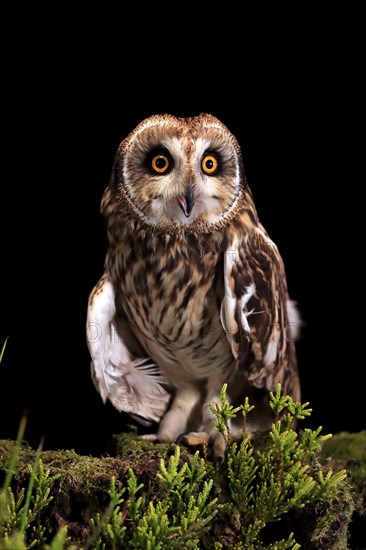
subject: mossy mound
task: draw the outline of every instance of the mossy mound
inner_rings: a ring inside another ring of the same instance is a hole
[[[44,469],[49,471],[50,477],[58,477],[51,488],[52,504],[42,519],[50,531],[57,531],[57,527],[68,526],[68,534],[74,543],[83,544],[88,536],[90,520],[98,513],[102,513],[109,505],[110,499],[108,492],[112,478],[116,478],[120,487],[126,483],[128,471],[131,467],[144,485],[146,494],[153,494],[156,489],[155,473],[159,470],[160,459],[169,456],[174,450],[174,445],[161,444],[157,445],[148,441],[142,440],[131,434],[121,434],[112,439],[110,447],[115,449],[115,456],[92,457],[79,455],[73,451],[63,450],[42,451],[41,458]],[[29,466],[35,462],[36,452],[24,441],[19,451],[15,472],[13,476],[12,488],[15,495],[28,485],[30,477]],[[9,465],[16,443],[9,440],[0,440],[0,486]],[[182,461],[191,461],[192,455],[183,448]]]
[[[166,481],[162,483],[161,458],[166,466],[177,454],[177,446],[173,444],[157,444],[137,438],[132,434],[122,434],[114,436],[109,456],[99,457],[81,456],[72,451],[45,451],[40,454],[44,470],[49,470],[51,476],[58,476],[51,488],[52,504],[42,512],[40,520],[47,528],[47,536],[50,541],[61,527],[67,526],[68,541],[65,548],[73,544],[75,548],[104,548],[97,545],[96,517],[103,518],[111,500],[111,479],[115,479],[118,491],[128,484],[130,468],[134,473],[138,484],[143,484],[143,489],[137,494],[142,497],[141,507],[157,509],[159,503],[167,500],[167,488]],[[330,501],[320,499],[304,506],[294,507],[261,530],[260,541],[249,548],[299,548],[289,538],[291,531],[302,549],[360,550],[364,547],[357,531],[353,533],[353,540],[348,541],[353,510],[355,501],[357,521],[365,519],[366,459],[363,444],[366,432],[358,434],[340,434],[324,442],[320,457],[326,471],[336,472],[346,466],[349,480],[341,483]],[[245,511],[231,502],[226,464],[218,472],[209,461],[204,460],[201,481],[192,479],[192,483],[197,483],[196,495],[201,496],[204,489],[203,479],[212,485],[205,507],[209,510],[210,502],[217,498],[216,511],[205,516],[203,508],[201,516],[184,530],[179,527],[179,518],[170,519],[171,534],[166,537],[166,544],[153,546],[151,548],[247,548],[240,543],[245,521]],[[12,483],[12,490],[16,496],[29,481],[29,464],[34,463],[36,451],[24,443],[20,450]],[[0,476],[4,478],[15,444],[7,440],[0,442]],[[178,469],[185,470],[184,464],[191,466],[197,459],[188,449],[180,448]],[[121,519],[125,518],[130,505],[126,495],[125,501],[120,507]],[[182,487],[180,495],[176,486],[168,496],[172,502],[175,498],[182,499],[184,494]],[[259,446],[265,453],[266,443],[261,435]],[[148,544],[135,542],[135,548],[149,548]],[[193,503],[195,496],[195,490],[193,484],[190,489]],[[309,468],[320,471],[315,461]],[[250,442],[251,450],[255,449],[255,438]],[[181,508],[183,518],[187,511],[186,505]],[[267,444],[269,453],[272,443],[269,437]],[[167,510],[160,520],[169,516]],[[115,547],[107,544],[106,549]]]

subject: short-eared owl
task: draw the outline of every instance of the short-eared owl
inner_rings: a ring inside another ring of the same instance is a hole
[[[169,115],[155,115],[142,121],[121,143],[116,155],[111,178],[102,198],[101,210],[107,221],[109,245],[106,257],[104,273],[90,295],[87,318],[87,337],[94,382],[104,401],[108,398],[118,410],[128,412],[145,425],[158,423],[150,437],[163,441],[173,441],[182,435],[188,444],[212,442],[215,456],[221,459],[224,454],[224,443],[213,429],[208,403],[218,401],[222,384],[227,383],[227,396],[233,405],[243,402],[246,395],[255,408],[248,420],[248,430],[269,430],[272,421],[267,395],[280,383],[284,392],[299,401],[300,391],[294,342],[298,321],[296,309],[288,297],[284,266],[278,250],[259,221],[251,193],[244,174],[240,147],[237,140],[221,122],[211,115],[202,114],[191,118],[179,118]]]

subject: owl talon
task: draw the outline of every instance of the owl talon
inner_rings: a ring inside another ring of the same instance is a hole
[[[225,457],[223,456],[214,456],[214,464],[215,468],[217,471],[220,470],[221,467],[224,462]]]
[[[182,444],[188,447],[196,447],[204,445],[206,442],[207,444],[209,440],[209,436],[207,433],[203,432],[190,432],[188,433],[184,433],[178,436],[177,441],[176,439],[177,443],[178,443]]]
[[[186,433],[182,433],[177,437],[176,442],[179,445],[186,445],[186,441],[185,439],[187,434]]]

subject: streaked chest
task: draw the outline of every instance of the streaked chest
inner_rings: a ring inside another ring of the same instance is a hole
[[[117,292],[117,300],[130,319],[135,334],[152,356],[159,350],[160,356],[164,355],[168,361],[179,360],[180,355],[184,354],[186,362],[194,363],[207,356],[223,335],[220,319],[220,309],[224,291],[222,272],[222,255],[220,250],[215,250],[199,241],[184,242],[173,238],[163,243],[159,242],[137,243],[130,239],[123,243],[113,261]]]
[[[210,256],[202,257],[199,262],[191,260],[183,256],[171,258],[168,254],[163,254],[154,261],[141,258],[127,269],[124,280],[120,286],[122,300],[127,304],[129,316],[133,319],[140,331],[147,336],[165,344],[173,342],[189,346],[192,342],[205,333],[219,307],[217,297],[221,285],[216,272],[217,257]]]

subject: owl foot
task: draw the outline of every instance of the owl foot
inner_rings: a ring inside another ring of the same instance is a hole
[[[211,455],[216,467],[219,468],[225,460],[226,444],[224,438],[221,433],[217,432],[210,433],[204,432],[188,432],[180,435],[177,439],[177,443],[183,444],[188,447],[202,447],[207,446],[209,455]]]
[[[159,438],[157,434],[145,434],[138,437],[141,439],[143,439],[148,441],[159,442]]]

